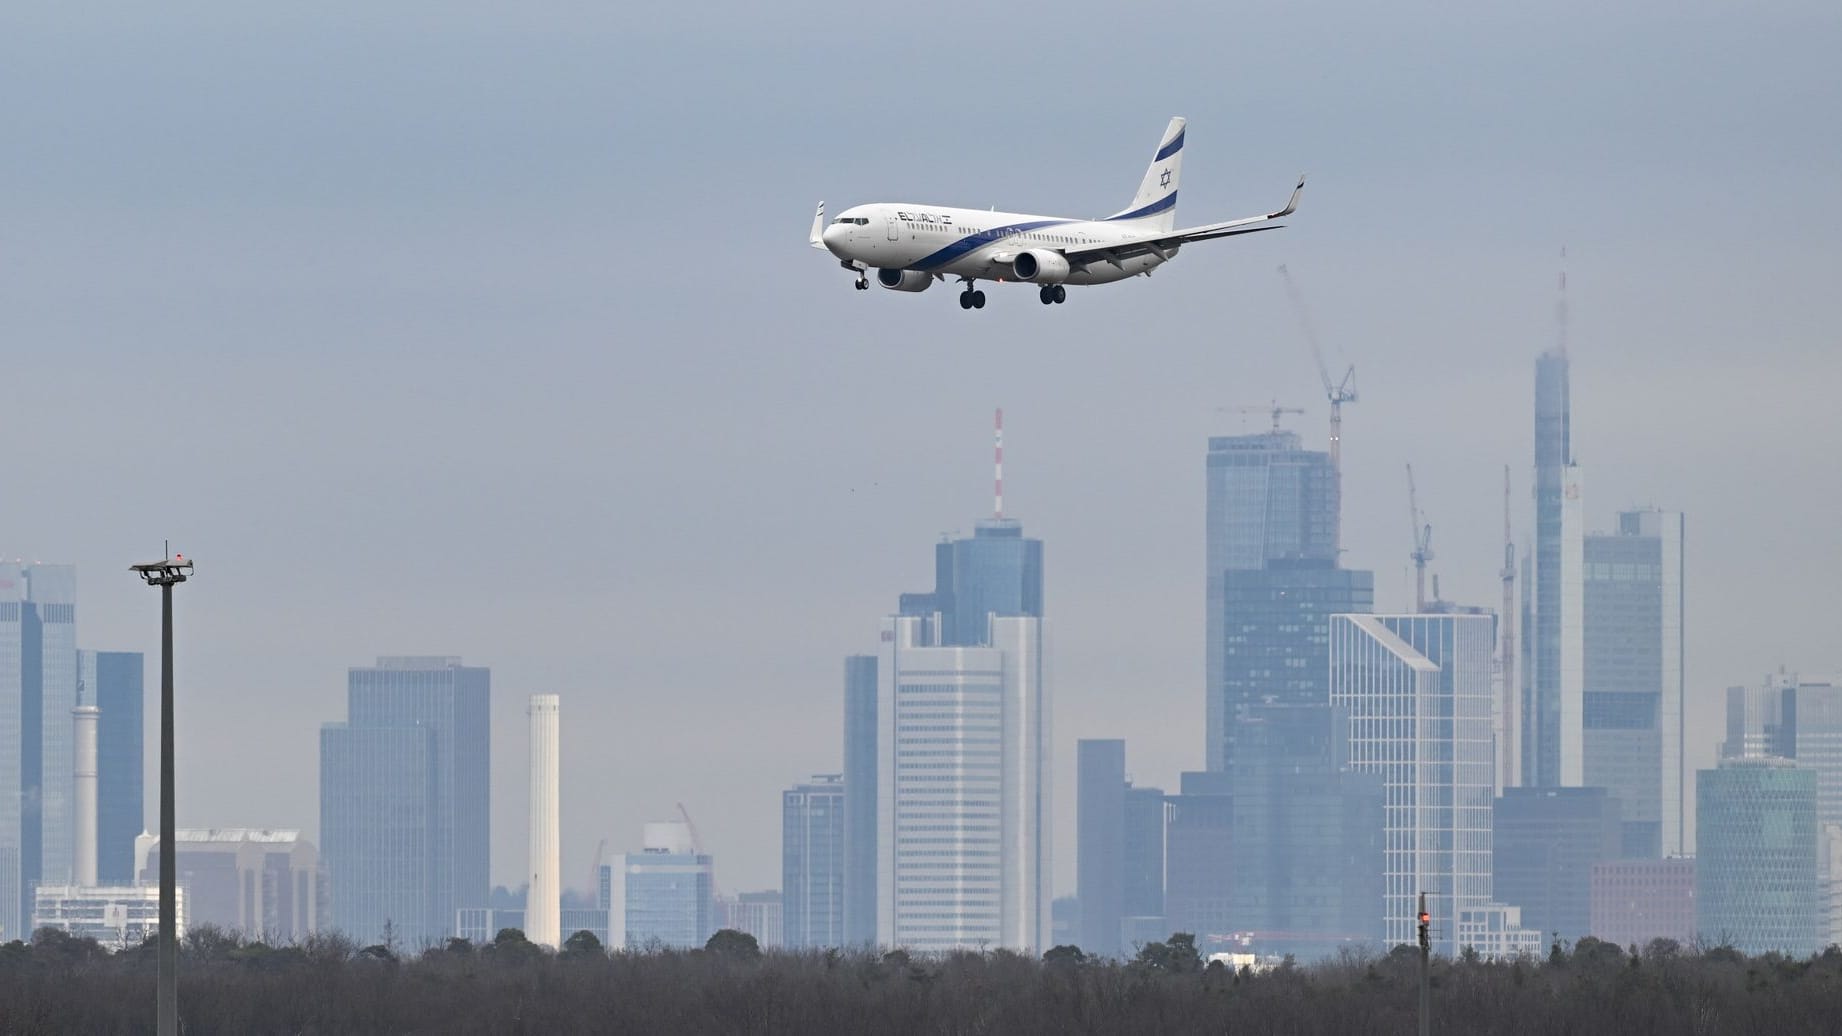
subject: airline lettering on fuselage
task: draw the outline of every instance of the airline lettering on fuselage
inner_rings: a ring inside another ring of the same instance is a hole
[[[912,213],[899,210],[896,214],[898,220],[906,222],[935,223],[943,225],[952,225],[952,218],[944,214]]]

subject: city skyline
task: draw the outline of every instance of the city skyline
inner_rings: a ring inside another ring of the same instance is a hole
[[[687,803],[735,889],[774,884],[777,819],[755,794],[837,766],[837,658],[871,649],[890,592],[926,579],[916,547],[985,513],[990,408],[1007,408],[1008,502],[1053,550],[1056,787],[1072,787],[1075,740],[1117,736],[1132,744],[1134,781],[1169,788],[1204,762],[1201,446],[1209,436],[1263,431],[1267,419],[1216,410],[1277,401],[1310,449],[1325,445],[1325,407],[1273,266],[1288,264],[1330,352],[1358,366],[1363,399],[1343,409],[1343,565],[1375,573],[1378,612],[1412,600],[1402,462],[1413,462],[1446,598],[1496,603],[1501,465],[1511,464],[1518,546],[1532,537],[1530,360],[1553,341],[1554,269],[1568,247],[1574,451],[1588,469],[1587,531],[1634,505],[1679,509],[1691,520],[1688,774],[1712,765],[1721,689],[1783,665],[1814,676],[1838,671],[1824,602],[1842,553],[1826,524],[1840,502],[1828,454],[1842,427],[1825,391],[1842,373],[1834,295],[1842,141],[1810,125],[1811,100],[1842,94],[1833,5],[1794,3],[1687,15],[1666,5],[1482,12],[1422,21],[1359,5],[1248,13],[1233,28],[1272,43],[1225,68],[1210,48],[1225,15],[1185,8],[1198,31],[1119,25],[1116,10],[1076,2],[1048,26],[1021,10],[982,11],[980,25],[1103,63],[1132,43],[1172,54],[1170,75],[1080,88],[1051,115],[991,106],[988,84],[937,84],[956,137],[890,131],[886,100],[837,89],[841,74],[923,73],[938,62],[895,11],[855,11],[847,32],[896,41],[872,55],[748,10],[712,25],[687,13],[368,11],[355,26],[318,10],[17,11],[0,83],[35,102],[2,115],[23,159],[0,170],[12,207],[4,306],[15,426],[27,431],[0,506],[6,553],[78,566],[84,644],[157,655],[157,610],[124,568],[169,538],[202,566],[177,605],[180,823],[315,828],[316,724],[339,713],[346,666],[384,653],[459,653],[495,669],[492,881],[512,885],[523,868],[522,700],[557,692],[571,703],[563,784],[639,791],[563,802],[563,884],[582,888],[595,846]],[[1027,191],[1052,211],[1107,211],[1144,163],[1116,145],[1175,113],[1190,119],[1182,217],[1239,211],[1303,169],[1312,182],[1288,228],[1189,258],[1128,291],[1092,293],[1059,308],[996,295],[973,333],[941,295],[858,297],[842,271],[816,268],[803,241],[812,206],[884,195],[1017,201]],[[1057,889],[1072,888],[1072,802],[1057,799]],[[656,87],[692,58],[737,74]],[[747,199],[739,219],[685,199]],[[762,73],[772,45],[775,90],[737,89]]]

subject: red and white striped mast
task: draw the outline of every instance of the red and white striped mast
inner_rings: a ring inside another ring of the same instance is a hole
[[[995,478],[994,519],[1001,520],[1003,516],[1003,477],[1002,473],[1003,453],[1002,418],[1002,408],[995,410],[994,462]]]

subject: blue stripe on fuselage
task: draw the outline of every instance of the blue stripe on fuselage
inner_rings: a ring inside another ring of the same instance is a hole
[[[1154,158],[1154,162],[1163,160],[1174,154],[1182,148],[1186,130],[1182,130],[1172,141],[1161,148]]]
[[[1134,219],[1152,215],[1171,209],[1175,206],[1178,192],[1172,191],[1169,195],[1138,209],[1122,213],[1108,218],[1108,222]]]
[[[911,264],[907,268],[926,272],[930,272],[954,262],[977,249],[1011,236],[1046,227],[1064,225],[1078,221],[1068,220],[1045,220],[1011,224],[982,231],[962,238]]]

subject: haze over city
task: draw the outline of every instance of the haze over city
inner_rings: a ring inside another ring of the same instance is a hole
[[[9,217],[0,271],[12,453],[0,502],[0,555],[76,565],[84,646],[158,653],[157,602],[126,569],[171,541],[200,565],[178,596],[179,824],[316,828],[319,724],[343,718],[346,670],[395,654],[453,654],[493,670],[493,883],[517,886],[525,866],[524,706],[533,692],[562,696],[563,883],[585,889],[597,843],[635,849],[641,825],[689,808],[729,890],[779,884],[779,788],[840,766],[840,658],[871,650],[898,593],[928,588],[933,543],[990,512],[990,411],[1006,409],[1007,512],[1044,543],[1053,710],[1055,890],[1073,891],[1075,739],[1125,737],[1135,781],[1167,787],[1203,764],[1203,460],[1208,436],[1266,428],[1238,406],[1303,406],[1285,425],[1323,449],[1326,406],[1275,266],[1292,270],[1335,367],[1354,362],[1363,398],[1344,412],[1343,564],[1375,570],[1378,613],[1412,604],[1404,463],[1413,463],[1445,598],[1489,606],[1499,599],[1502,465],[1511,465],[1518,544],[1531,536],[1533,358],[1557,342],[1556,283],[1566,248],[1575,453],[1586,467],[1587,527],[1609,530],[1616,509],[1652,504],[1686,513],[1688,769],[1712,765],[1723,690],[1782,665],[1814,676],[1840,673],[1829,592],[1838,571],[1836,441],[1840,138],[1824,120],[1842,94],[1833,6],[1785,3],[1732,8],[1550,6],[1513,12],[1329,4],[1244,11],[1180,4],[1144,18],[1097,4],[952,13],[819,5],[725,12],[582,7],[516,14],[444,6],[19,9],[0,14],[0,90],[31,101],[0,112],[15,160],[0,166]],[[1197,247],[1147,281],[1078,291],[1053,310],[1000,285],[984,312],[961,313],[946,292],[861,294],[803,239],[813,205],[906,197],[1098,216],[1125,202],[1159,130],[1174,113],[1189,118],[1185,223],[1275,208],[1303,169],[1312,181],[1285,231]]]

